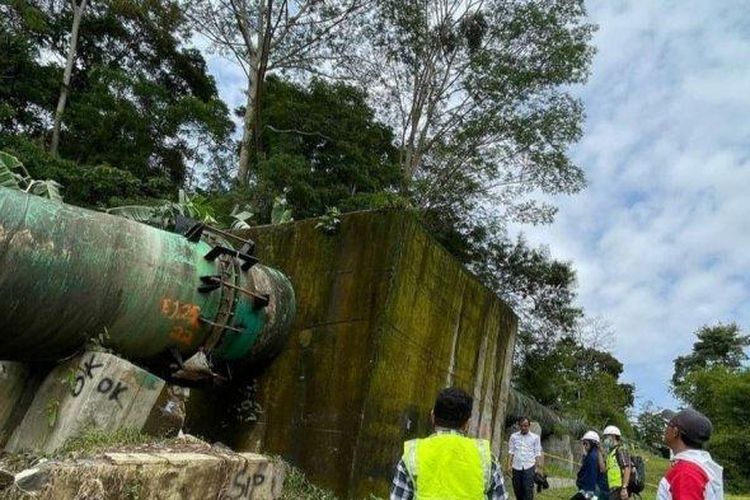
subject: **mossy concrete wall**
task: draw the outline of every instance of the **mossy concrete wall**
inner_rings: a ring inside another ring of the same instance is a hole
[[[282,353],[259,378],[258,399],[263,411],[256,425],[234,429],[235,444],[242,449],[278,454],[302,468],[314,482],[349,498],[364,498],[370,493],[384,496],[404,440],[430,434],[429,414],[436,394],[444,386],[457,385],[474,395],[476,405],[470,428],[471,434],[491,439],[496,453],[500,449],[517,321],[513,312],[432,239],[414,217],[402,212],[360,212],[344,216],[336,234],[328,235],[315,227],[317,220],[256,228],[245,234],[258,241],[257,257],[289,276],[297,294],[298,309],[292,333]]]

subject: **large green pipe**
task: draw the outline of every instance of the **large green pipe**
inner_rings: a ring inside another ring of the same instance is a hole
[[[257,264],[243,270],[253,261],[228,254],[217,257],[213,249],[225,243],[215,237],[203,235],[192,239],[122,218],[81,208],[0,187],[0,359],[24,361],[58,360],[75,352],[89,339],[101,337],[107,346],[131,359],[148,362],[162,359],[166,352],[176,358],[187,358],[202,349],[211,360],[253,361],[267,355],[283,343],[295,310],[294,292],[288,279],[276,270]]]

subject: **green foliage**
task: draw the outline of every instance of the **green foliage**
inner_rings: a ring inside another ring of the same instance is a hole
[[[725,470],[725,486],[729,491],[740,492],[750,491],[750,442],[746,432],[750,427],[750,408],[747,403],[750,399],[750,368],[742,365],[747,358],[744,349],[750,342],[750,337],[741,334],[739,327],[735,323],[727,324],[720,323],[714,326],[705,326],[696,332],[697,339],[690,354],[676,358],[672,390],[684,402],[705,414],[713,422],[714,434],[708,444],[708,449]]]
[[[21,161],[17,158],[6,152],[0,150],[0,186],[25,192],[41,196],[57,201],[62,201],[62,197],[60,194],[60,184],[52,180],[36,180],[31,177]]]
[[[247,229],[251,227],[249,222],[254,216],[253,208],[248,205],[241,207],[239,205],[235,205],[230,214],[232,221],[230,227],[231,229],[236,230]]]
[[[519,340],[522,348],[539,347],[550,348],[552,343],[562,335],[571,333],[583,314],[581,309],[575,305],[576,293],[576,274],[570,262],[563,262],[552,258],[547,248],[531,248],[521,236],[515,241],[496,236],[489,236],[488,240],[476,249],[471,257],[474,262],[473,269],[482,280],[508,303],[521,318]]]
[[[293,221],[291,208],[288,208],[288,203],[285,196],[277,196],[274,200],[271,212],[271,224],[281,224]]]
[[[397,152],[393,144],[392,132],[374,118],[374,110],[367,105],[365,94],[353,87],[314,80],[306,87],[275,78],[269,78],[266,84],[265,105],[263,109],[263,154],[254,173],[253,206],[257,209],[260,221],[270,221],[270,201],[283,192],[291,210],[297,218],[315,217],[324,213],[327,207],[337,206],[346,211],[370,207],[363,203],[368,197],[398,187],[401,179],[397,163]]]
[[[637,418],[634,428],[636,439],[654,453],[662,455],[668,451],[663,440],[664,430],[666,425],[666,421],[659,409],[655,408],[651,402],[647,402]]]
[[[340,212],[337,207],[333,207],[327,209],[325,214],[318,218],[321,220],[316,224],[315,228],[320,229],[327,234],[332,234],[336,232],[338,228],[341,221],[340,218]]]
[[[526,417],[539,423],[542,428],[542,432],[544,436],[551,434],[559,436],[567,435],[576,436],[580,436],[589,428],[583,421],[573,418],[564,418],[549,408],[541,404],[535,399],[514,389],[510,390],[506,412],[506,426],[515,424],[519,418]]]
[[[105,326],[102,331],[96,335],[89,338],[86,342],[85,351],[91,351],[111,353],[114,352],[110,347],[105,347],[110,343],[111,337],[108,330]]]
[[[712,436],[708,448],[712,455],[724,468],[724,480],[725,488],[728,492],[741,493],[750,493],[750,436],[747,431],[748,427],[747,420],[743,429],[739,423],[732,427],[722,428]]]
[[[0,17],[3,21],[0,25],[0,135],[16,131],[35,135],[45,133],[45,115],[41,110],[53,110],[55,96],[59,90],[61,79],[61,72],[56,68],[39,64],[38,60],[40,39],[35,33],[43,33],[47,26],[43,14],[23,1],[17,1],[11,6],[7,1],[0,6]]]
[[[121,204],[126,200],[132,200],[163,196],[173,189],[169,184],[165,187],[163,182],[157,177],[147,178],[144,183],[129,172],[107,165],[83,165],[51,155],[37,142],[19,137],[10,136],[0,137],[0,146],[22,160],[30,175],[35,178],[53,179],[60,184],[66,202],[92,208],[103,208],[114,205]]]
[[[288,464],[284,464],[287,468],[281,500],[337,500],[337,497],[332,493],[314,485],[308,480],[302,471]]]
[[[19,175],[14,172],[16,164],[20,165],[17,159],[7,153],[0,151],[0,186],[6,188],[20,190],[21,188],[19,184]]]
[[[634,403],[634,387],[628,384],[620,383],[618,379],[623,369],[622,364],[609,353],[584,346],[571,337],[564,337],[552,346],[535,346],[527,352],[523,363],[515,372],[515,385],[522,392],[533,395],[541,404],[555,411],[581,419],[591,426],[601,428],[609,424],[618,425],[625,433],[630,433],[631,426],[627,418],[627,411]]]
[[[62,186],[54,180],[34,180],[30,182],[27,192],[57,201],[62,201],[62,197],[60,193],[60,189]]]
[[[81,23],[76,63],[71,80],[68,103],[63,118],[60,152],[61,157],[75,160],[75,164],[107,164],[131,173],[138,179],[163,175],[178,184],[184,181],[193,162],[210,159],[213,146],[226,143],[232,128],[227,108],[218,98],[215,82],[206,73],[206,64],[198,50],[184,47],[190,36],[182,10],[176,1],[129,0],[116,2],[90,2]],[[0,79],[0,97],[6,96],[7,110],[0,109],[0,124],[5,119],[0,135],[27,134],[44,141],[47,133],[44,125],[54,108],[62,79],[62,70],[52,57],[39,57],[43,52],[64,57],[67,50],[72,11],[69,3],[21,0],[3,8],[3,17],[8,20],[0,31],[0,42],[15,49],[14,55],[0,60],[0,70],[4,77],[23,74],[21,86],[12,85],[17,79]]]
[[[695,343],[691,354],[679,357],[674,360],[674,373],[672,379],[673,391],[679,398],[689,402],[696,396],[696,386],[690,382],[690,374],[707,368],[718,367],[725,367],[730,370],[739,368],[742,362],[748,358],[743,349],[750,344],[750,336],[742,335],[738,326],[734,323],[726,324],[719,323],[714,326],[704,326],[695,333],[698,339]]]
[[[178,193],[178,202],[162,200],[156,205],[134,205],[115,207],[106,210],[107,213],[124,217],[136,221],[164,229],[170,229],[174,228],[177,216],[183,216],[209,224],[215,224],[214,210],[206,198],[200,194],[188,195],[181,189]]]
[[[572,84],[585,82],[594,50],[590,44],[594,27],[587,22],[583,0],[487,1],[474,4],[450,0],[440,9],[434,9],[431,2],[391,0],[380,0],[373,5],[373,12],[362,21],[357,41],[361,46],[353,63],[345,67],[347,75],[359,79],[364,88],[371,88],[384,116],[395,131],[400,151],[400,166],[419,206],[429,210],[440,228],[453,228],[466,236],[469,232],[452,221],[473,216],[481,227],[499,219],[527,222],[549,222],[554,214],[554,208],[531,198],[535,191],[550,193],[573,193],[585,187],[583,171],[568,158],[568,146],[580,138],[583,113],[581,103],[569,93]]]

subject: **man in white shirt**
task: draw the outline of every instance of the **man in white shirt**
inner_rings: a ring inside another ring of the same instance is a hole
[[[540,436],[530,431],[530,420],[523,416],[518,422],[520,430],[511,435],[509,441],[509,454],[506,468],[512,476],[512,483],[515,496],[517,500],[533,500],[534,492],[534,473],[543,474],[543,454]]]

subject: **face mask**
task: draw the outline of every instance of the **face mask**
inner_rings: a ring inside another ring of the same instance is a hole
[[[603,442],[605,448],[612,448],[614,445],[615,444],[613,439],[611,438],[605,438]]]

